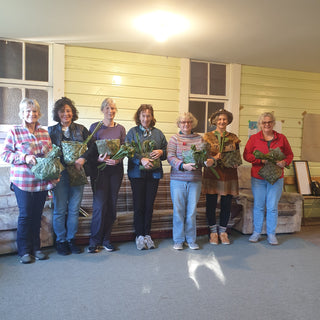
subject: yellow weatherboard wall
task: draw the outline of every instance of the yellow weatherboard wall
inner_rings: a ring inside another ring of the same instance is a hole
[[[241,141],[242,152],[248,139],[248,124],[249,120],[256,121],[261,113],[273,111],[277,120],[282,122],[282,133],[286,135],[291,145],[294,155],[294,160],[301,160],[301,145],[302,139],[303,117],[304,112],[320,114],[320,74],[287,70],[257,67],[247,66],[242,66],[240,108],[240,127],[239,134]],[[310,162],[309,165],[312,176],[320,176],[320,163]],[[285,170],[285,175],[294,175],[292,165],[290,170]]]
[[[116,100],[118,111],[115,120],[124,125],[127,131],[135,124],[133,120],[134,113],[142,103],[152,104],[154,108],[157,128],[162,129],[168,140],[172,134],[177,132],[175,121],[179,111],[180,59],[167,57],[89,48],[66,46],[65,51],[65,95],[74,101],[79,111],[79,122],[89,127],[91,123],[102,119],[102,114],[100,110],[101,103],[105,97],[111,97]],[[114,83],[114,75],[121,78],[121,84]]]
[[[149,103],[154,106],[157,123],[157,127],[162,130],[168,139],[177,131],[175,120],[179,111],[180,58],[175,58],[131,53],[100,49],[66,46],[65,51],[65,95],[69,97],[75,102],[79,112],[79,122],[89,127],[90,124],[101,119],[100,104],[105,97],[112,97],[116,99],[118,108],[117,121],[125,126],[127,130],[134,126],[133,117],[134,113],[142,103]],[[303,117],[304,112],[320,114],[320,73],[312,73],[250,66],[242,65],[240,109],[240,121],[239,136],[242,141],[241,146],[242,152],[248,139],[248,120],[256,121],[261,112],[274,111],[277,120],[282,122],[282,131],[287,137],[293,149],[295,160],[300,160],[302,135]],[[309,164],[312,176],[320,176],[320,166],[318,162]],[[121,76],[121,85],[113,83],[113,76]],[[294,175],[292,165],[290,170],[285,171],[285,175]]]

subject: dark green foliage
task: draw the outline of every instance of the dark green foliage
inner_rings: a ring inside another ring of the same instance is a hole
[[[117,153],[112,156],[112,159],[116,160],[126,158],[124,157],[132,158],[134,155],[135,151],[135,147],[131,144],[127,142],[126,143],[120,146],[120,148]]]
[[[151,169],[147,169],[150,170],[151,170],[159,168],[161,163],[159,158],[157,159],[152,159],[150,155],[154,149],[156,145],[155,141],[153,140],[144,140],[141,145],[141,143],[138,133],[136,133],[136,136],[137,142],[135,145],[135,152],[145,158],[152,160],[153,167]],[[143,165],[140,165],[140,170],[147,170]]]
[[[235,151],[223,152],[221,154],[221,165],[226,168],[234,168],[242,164],[241,153],[240,155],[240,150],[233,150]]]
[[[223,152],[223,151],[225,144],[230,139],[225,137],[226,133],[226,131],[224,131],[222,137],[221,134],[217,131],[216,130],[214,134],[215,134],[219,142],[219,151],[221,154],[221,159],[218,160],[218,164],[222,167],[229,168],[234,168],[242,164],[242,160],[241,158],[240,151],[238,150]]]
[[[273,185],[281,176],[282,174],[282,169],[277,165],[271,162],[267,162],[259,171],[259,175],[271,184]]]
[[[217,131],[214,132],[214,133],[216,136],[219,142],[220,149],[219,147],[220,154],[223,150],[225,142],[229,141],[229,139],[225,137],[226,131],[224,131],[222,137],[221,134]]]
[[[285,159],[285,155],[284,155],[279,147],[275,149],[270,149],[270,151],[266,154],[262,153],[261,151],[257,150],[254,151],[253,154],[255,157],[255,158],[263,160],[268,160],[268,162],[271,162],[275,164],[277,162]],[[288,168],[289,168],[289,166],[285,166]]]
[[[264,165],[259,171],[259,175],[271,184],[273,184],[281,177],[282,173],[282,169],[276,164],[277,162],[285,159],[285,156],[280,149],[281,148],[277,148],[275,149],[270,149],[270,151],[266,154],[262,153],[261,151],[257,150],[254,151],[253,154],[255,158],[263,160],[267,160],[267,161]],[[290,166],[286,166],[287,169]]]
[[[36,158],[37,162],[31,169],[33,173],[37,179],[46,180],[55,180],[59,178],[60,174],[64,169],[63,165],[61,164],[60,159],[61,151],[59,147],[55,145],[53,145],[51,151],[47,154],[45,158]]]
[[[63,154],[65,163],[68,165],[73,165],[77,159],[81,157],[85,152],[87,149],[87,145],[88,143],[97,131],[99,130],[103,123],[104,122],[100,121],[92,133],[88,137],[84,142],[72,141],[62,141],[61,144]]]
[[[85,172],[83,168],[80,169],[82,170],[75,169],[77,168],[73,165],[67,165],[66,168],[68,172],[69,176],[69,180],[70,186],[80,186],[88,183],[87,178]]]
[[[75,163],[75,161],[83,155],[87,149],[87,145],[81,142],[75,141],[62,141],[61,144],[63,154],[64,158],[64,162],[68,165],[71,165]]]
[[[134,144],[127,142],[122,145],[121,145],[119,149],[111,158],[111,159],[116,160],[122,159],[126,157],[131,158],[134,156],[135,150],[135,144]],[[100,170],[102,170],[107,166],[106,163],[103,163],[98,166],[99,171]]]
[[[183,151],[182,154],[183,158],[183,162],[187,164],[188,163],[195,163],[195,167],[198,168],[204,166],[204,163],[207,159],[207,149],[205,148],[203,148],[199,150],[197,150],[195,145],[191,145],[191,149],[187,151]]]
[[[106,139],[104,140],[99,140],[95,141],[98,151],[99,154],[103,154],[107,153],[111,157],[117,153],[120,148],[120,139]]]
[[[208,155],[208,144],[203,144],[201,149],[197,150],[196,146],[195,145],[191,145],[191,149],[187,151],[183,151],[182,154],[183,158],[183,162],[187,164],[188,163],[195,163],[195,167],[198,168],[205,166],[204,162],[207,161]],[[208,167],[217,178],[217,179],[221,179],[217,172],[213,167]]]

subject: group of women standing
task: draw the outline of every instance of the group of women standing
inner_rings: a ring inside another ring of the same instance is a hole
[[[208,119],[217,129],[202,136],[192,131],[197,125],[197,120],[190,112],[180,114],[177,120],[179,132],[170,138],[168,144],[163,132],[155,127],[156,121],[153,108],[150,104],[141,104],[134,116],[136,126],[130,129],[127,135],[125,128],[114,121],[117,110],[115,102],[112,98],[105,99],[101,106],[103,117],[102,123],[93,123],[88,131],[84,126],[74,122],[78,117],[78,112],[71,100],[64,97],[55,102],[52,118],[58,123],[48,128],[48,132],[41,128],[38,121],[41,115],[39,105],[35,99],[23,99],[20,104],[20,114],[22,125],[14,126],[8,133],[1,156],[3,160],[11,164],[11,186],[16,195],[19,211],[17,239],[18,251],[21,263],[29,263],[36,259],[42,260],[48,258],[40,249],[40,233],[41,216],[48,190],[53,189],[53,226],[56,237],[56,249],[59,254],[64,255],[81,253],[81,249],[75,243],[75,235],[77,231],[79,211],[84,185],[71,185],[68,170],[63,170],[59,179],[52,181],[38,180],[31,171],[31,166],[36,164],[36,157],[46,155],[51,149],[53,144],[61,147],[63,141],[74,141],[83,142],[93,133],[93,138],[89,141],[87,151],[74,161],[74,167],[80,171],[85,170],[90,177],[93,190],[93,210],[90,241],[88,249],[88,253],[96,253],[102,248],[108,251],[116,250],[110,241],[112,226],[116,218],[116,203],[124,172],[122,159],[118,160],[111,159],[109,154],[99,154],[95,140],[118,139],[121,145],[126,142],[140,144],[147,140],[153,141],[153,151],[147,156],[137,152],[128,161],[128,175],[133,193],[134,223],[137,250],[156,248],[150,234],[153,206],[160,179],[164,176],[161,161],[166,159],[171,166],[170,187],[173,206],[173,249],[182,250],[185,242],[191,249],[199,249],[196,239],[196,208],[201,192],[206,195],[206,212],[209,229],[209,242],[215,245],[219,243],[230,244],[226,230],[230,215],[232,197],[238,194],[237,165],[227,168],[220,165],[223,152],[239,150],[239,137],[225,130],[233,119],[232,114],[224,109],[216,112]],[[266,154],[270,148],[280,147],[286,158],[276,163],[282,169],[292,161],[293,155],[289,144],[285,136],[273,130],[275,119],[271,113],[261,115],[259,122],[262,130],[250,138],[245,148],[244,159],[252,164],[252,188],[254,196],[254,232],[249,241],[258,242],[262,229],[265,205],[267,209],[267,230],[269,244],[277,244],[275,230],[277,222],[277,205],[280,198],[283,182],[283,174],[278,182],[272,185],[259,176],[258,172],[265,162],[254,157],[253,152],[258,149]],[[204,169],[194,163],[184,163],[184,153],[193,147],[207,144],[207,157],[203,163]],[[219,195],[220,199],[220,214],[219,225],[216,221],[216,209]],[[105,163],[105,170],[98,170],[100,163]],[[221,148],[221,136],[225,142]],[[64,154],[60,159],[64,165]],[[210,167],[215,167],[215,175]]]

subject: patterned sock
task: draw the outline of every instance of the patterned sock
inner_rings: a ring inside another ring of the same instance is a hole
[[[217,225],[212,225],[214,226],[209,226],[210,232],[211,233],[217,233]]]
[[[219,226],[219,233],[223,233],[226,232],[227,227],[226,229],[226,227]]]

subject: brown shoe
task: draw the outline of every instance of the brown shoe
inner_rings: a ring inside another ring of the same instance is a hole
[[[219,241],[218,243],[218,233],[210,233],[210,238],[209,240],[210,244],[217,245],[218,245]]]
[[[223,232],[219,234],[220,239],[221,243],[225,245],[229,245],[230,243],[229,239],[228,238],[228,234],[225,232]]]

